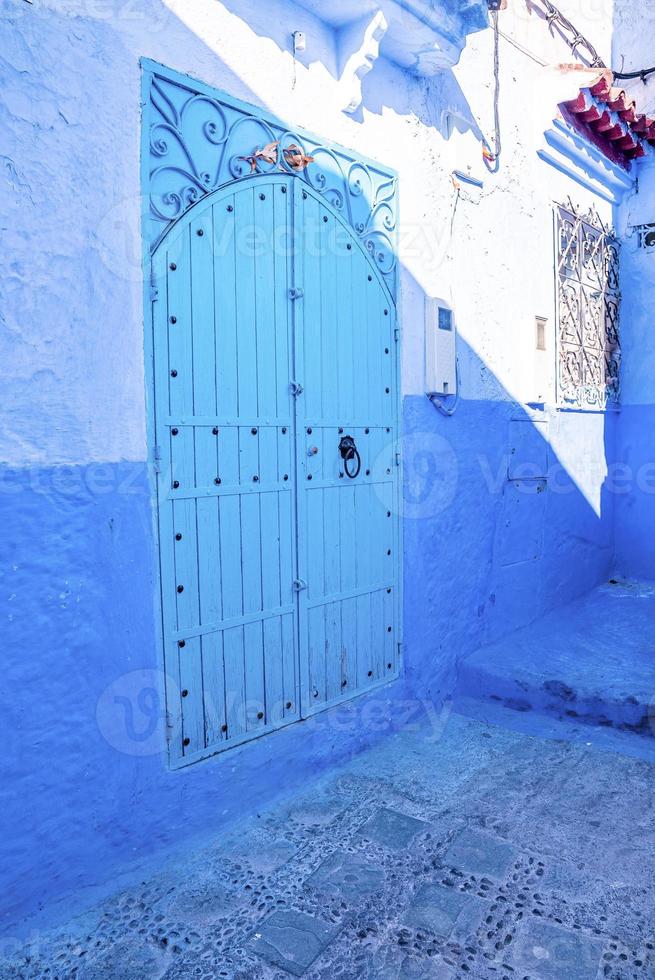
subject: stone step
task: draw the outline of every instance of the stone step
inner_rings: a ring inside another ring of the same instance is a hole
[[[611,581],[576,601],[549,614],[499,641],[480,649],[460,662],[455,697],[498,704],[522,713],[532,712],[588,725],[607,727],[648,737],[655,737],[655,584]]]

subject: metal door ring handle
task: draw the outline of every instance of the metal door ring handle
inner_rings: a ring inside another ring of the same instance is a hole
[[[344,469],[346,474],[351,480],[358,476],[361,469],[361,458],[357,448],[353,437],[349,435],[344,435],[339,442],[338,450],[344,462]],[[352,460],[356,460],[354,470],[351,471],[349,464]]]

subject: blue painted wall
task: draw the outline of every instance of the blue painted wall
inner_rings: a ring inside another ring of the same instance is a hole
[[[553,296],[550,202],[572,190],[567,179],[524,181],[521,167],[500,168],[497,192],[453,208],[450,151],[438,135],[440,99],[466,121],[466,98],[451,76],[438,80],[433,107],[422,84],[382,61],[365,81],[367,125],[344,118],[329,27],[276,0],[274,42],[261,25],[261,3],[254,28],[237,16],[244,4],[212,5],[219,23],[182,22],[155,0],[150,0],[132,21],[61,15],[44,5],[21,3],[1,25],[10,92],[0,109],[2,129],[11,135],[13,159],[3,161],[10,187],[6,221],[11,255],[0,317],[0,352],[7,376],[0,493],[5,670],[0,693],[4,738],[0,822],[3,928],[13,933],[18,918],[61,899],[85,903],[89,890],[114,887],[117,875],[238,820],[246,800],[258,808],[422,711],[436,725],[441,699],[451,693],[459,657],[596,584],[611,573],[614,494],[607,492],[607,468],[614,458],[616,419],[607,415],[529,411],[501,379],[526,373],[535,312],[544,312]],[[151,492],[146,475],[142,298],[139,233],[139,56],[145,55],[194,72],[213,84],[314,128],[399,167],[410,250],[433,290],[457,274],[454,308],[471,346],[460,341],[463,398],[454,417],[445,420],[422,395],[422,289],[403,289],[405,400],[405,679],[385,692],[188,769],[171,774],[165,767],[155,600]],[[313,40],[294,86],[285,38],[298,26]],[[504,119],[514,112],[520,161],[536,151],[526,143],[524,102],[507,99]],[[472,57],[468,88],[488,103],[487,80]],[[511,73],[520,89],[528,67],[519,52]],[[499,254],[497,233],[511,222],[515,233]],[[463,254],[445,259],[454,227]],[[473,136],[471,152],[480,165],[479,146]],[[216,56],[217,36],[225,59]]]
[[[405,398],[406,470],[405,504],[413,511],[413,501],[427,499],[425,517],[405,520],[405,630],[408,676],[415,690],[427,690],[436,698],[447,696],[453,689],[458,661],[468,653],[584,593],[608,577],[613,567],[613,513],[615,497],[607,486],[607,475],[598,475],[598,508],[583,494],[554,448],[558,441],[580,456],[596,442],[604,446],[611,466],[614,450],[616,415],[544,412],[545,420],[534,423],[521,406],[510,401],[462,401],[453,418],[440,417],[425,397]],[[541,472],[544,457],[546,479],[507,480],[507,465],[524,464],[524,473]],[[447,467],[426,481],[420,445]],[[529,443],[514,454],[516,425],[528,427]],[[550,442],[539,431],[550,420]],[[437,488],[429,498],[428,481],[433,478]],[[419,454],[412,466],[412,452]]]
[[[153,550],[150,492],[143,464],[116,465],[1,471],[0,516],[6,556],[2,585],[10,611],[3,637],[6,654],[2,690],[2,710],[5,741],[0,829],[2,881],[2,928],[11,930],[16,919],[74,891],[82,904],[87,898],[80,889],[115,885],[115,875],[202,833],[217,834],[248,808],[256,810],[388,732],[422,707],[403,704],[403,686],[396,684],[392,706],[385,691],[213,759],[178,772],[167,771],[163,747],[164,720],[153,602]]]
[[[616,517],[616,564],[617,574],[630,578],[655,580],[655,404],[627,404],[622,407],[618,432]]]
[[[651,221],[655,204],[655,163],[650,158],[638,167],[638,184],[634,193],[627,196],[617,216],[623,238],[621,261],[622,408],[618,430],[617,460],[616,541],[617,573],[629,577],[655,580],[655,431],[655,345],[653,337],[652,295],[655,284],[655,252],[642,249],[636,226]]]
[[[143,464],[3,470],[0,516],[9,561],[2,581],[9,608],[2,710],[7,736],[0,817],[5,929],[21,916],[69,893],[104,885],[120,872],[205,832],[214,834],[238,818],[246,804],[255,809],[420,714],[436,725],[441,699],[452,691],[458,657],[591,587],[608,575],[611,563],[611,498],[597,514],[560,466],[551,445],[521,407],[510,401],[462,402],[453,418],[442,418],[424,397],[405,398],[405,597],[406,680],[343,710],[294,727],[180,772],[167,772],[162,752],[163,721],[153,596],[154,558],[149,486]],[[595,429],[612,419],[569,414],[557,438],[583,445]],[[520,490],[506,477],[509,462],[528,465],[528,479]],[[529,438],[515,455],[515,423],[528,425]],[[547,459],[547,480],[532,480],[529,469]],[[516,499],[528,516],[515,515]]]

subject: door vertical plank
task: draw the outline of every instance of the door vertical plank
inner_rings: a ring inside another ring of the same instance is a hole
[[[275,348],[276,414],[278,418],[291,424],[292,402],[290,387],[294,372],[291,324],[291,312],[288,294],[292,276],[292,257],[293,231],[291,205],[293,196],[291,192],[292,188],[283,183],[273,189],[273,203],[274,247],[273,251],[274,275],[272,302],[275,320]],[[284,234],[280,236],[280,229],[284,230]]]
[[[237,347],[236,264],[235,197],[231,196],[216,203],[213,208],[213,243],[214,247],[216,380],[217,414],[223,417],[236,417],[238,410],[238,352]]]
[[[342,689],[341,685],[342,679],[341,662],[342,654],[340,601],[328,603],[323,607],[325,612],[325,696],[327,701],[332,701],[340,697]]]
[[[322,421],[322,401],[321,338],[322,327],[321,276],[322,249],[323,247],[321,206],[312,196],[304,202],[304,229],[308,244],[303,255],[303,282],[298,284],[303,290],[304,295],[301,301],[303,311],[304,389],[305,419],[318,424]]]
[[[342,231],[335,243],[335,281],[338,285],[335,301],[337,337],[336,346],[339,361],[338,366],[339,399],[337,425],[343,425],[355,419],[355,377],[357,366],[354,361],[354,332],[355,328],[353,304],[353,266],[357,252],[357,249],[346,250],[346,261],[343,260],[344,246],[341,242],[343,235]],[[367,287],[371,287],[367,275]]]
[[[342,285],[338,280],[336,251],[338,220],[323,208],[320,225],[320,258],[319,271],[320,277],[321,323],[320,343],[315,354],[319,364],[321,373],[321,420],[323,424],[334,420],[335,411],[341,406],[339,388],[339,361],[343,355],[337,334],[337,314],[339,306],[338,288]]]
[[[223,655],[223,634],[219,630],[205,635],[201,639],[202,653],[205,730],[205,742],[208,746],[225,740],[226,734],[224,727],[226,722],[225,705],[225,685]]]
[[[371,605],[370,592],[358,596],[356,600],[357,608],[357,688],[362,691],[370,684],[369,669],[371,634]]]
[[[344,600],[341,604],[341,680],[342,692],[346,694],[357,689],[357,601],[354,597]]]
[[[246,724],[248,732],[265,727],[266,719],[264,661],[265,652],[264,648],[263,621],[245,623],[243,630],[244,638],[246,700]]]
[[[397,644],[395,626],[394,603],[394,598],[392,590],[389,586],[382,594],[383,598],[383,613],[385,625],[384,643],[383,660],[383,668],[386,676],[392,676],[397,669]],[[388,626],[392,627],[391,632],[388,631]]]
[[[258,407],[258,390],[256,334],[255,285],[255,246],[251,235],[246,234],[247,230],[255,228],[255,220],[253,199],[255,191],[248,188],[234,197],[235,226],[241,233],[235,236],[235,278],[236,300],[237,355],[238,407],[242,420],[250,419],[254,421],[257,417]]]
[[[260,510],[260,494],[252,489],[259,484],[259,434],[253,435],[250,428],[241,425],[239,429],[239,448],[242,492],[241,497],[242,570],[243,582],[243,605],[244,613],[259,612],[262,608],[262,534]]]
[[[384,620],[384,614],[382,592],[378,590],[371,593],[371,635],[369,643],[368,673],[372,672],[369,681],[376,680],[383,676],[383,670],[382,666],[384,654],[384,646],[386,630],[386,624]]]
[[[177,627],[177,613],[174,587],[171,581],[175,567],[175,534],[173,512],[173,502],[169,499],[171,478],[169,429],[164,420],[170,415],[170,397],[169,318],[167,279],[168,254],[162,249],[153,259],[154,280],[160,284],[158,299],[153,305],[153,357],[155,404],[155,442],[159,456],[157,482],[159,553],[165,678],[167,709],[171,725],[169,750],[171,762],[177,762],[183,755],[182,736],[182,710],[180,692],[180,671],[178,646],[169,639]]]
[[[358,251],[351,260],[352,276],[352,288],[353,328],[352,332],[353,344],[354,400],[354,417],[357,424],[363,426],[370,425],[372,421],[369,417],[369,392],[367,318],[367,291],[364,286],[368,287],[368,274],[367,265],[363,257]]]
[[[284,717],[285,712],[284,681],[284,660],[282,646],[282,617],[276,616],[263,621],[263,638],[265,669],[265,724],[270,725],[277,725]]]
[[[246,732],[246,688],[244,666],[244,649],[243,626],[225,629],[223,636],[224,650],[225,693],[227,734],[228,738],[234,738]]]
[[[255,250],[255,274],[254,289],[256,336],[257,387],[258,415],[262,425],[267,418],[274,418],[277,412],[276,349],[276,305],[274,300],[275,272],[274,185],[258,182],[257,189],[254,193],[254,205],[253,209],[257,240],[262,243]]]
[[[193,335],[191,296],[192,264],[189,228],[185,228],[175,243],[176,249],[169,251],[168,275],[169,325],[169,344],[170,358],[178,374],[172,381],[170,392],[171,416],[175,424],[170,426],[171,491],[176,532],[182,534],[181,546],[175,549],[175,581],[178,630],[198,626],[199,616],[197,555],[196,503],[194,493],[196,485],[193,417],[194,409]],[[189,492],[192,496],[180,496]]]
[[[214,244],[213,209],[202,212],[190,225],[191,273],[191,297],[194,403],[194,416],[211,417],[217,414],[216,368],[216,340],[214,280]],[[218,503],[215,497],[204,498],[199,497],[196,502],[199,621],[201,625],[220,622],[221,615],[220,576],[220,556],[218,518]],[[212,425],[196,425],[194,429],[195,477],[197,489],[214,487],[218,472],[218,438]],[[215,668],[216,660],[212,657],[209,662]]]
[[[296,652],[296,624],[294,615],[289,614],[282,616],[282,639],[284,719],[296,718],[300,717],[298,663]]]
[[[205,746],[205,731],[203,673],[201,638],[196,636],[178,642],[185,645],[179,648],[181,694],[183,706],[183,719],[182,730],[184,755],[190,755],[202,750]]]
[[[309,647],[309,667],[311,706],[315,708],[327,700],[326,683],[326,656],[325,605],[320,605],[310,608],[308,617],[309,633],[308,641]]]

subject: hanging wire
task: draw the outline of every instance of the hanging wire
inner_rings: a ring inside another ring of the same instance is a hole
[[[509,35],[504,33],[503,31],[499,29],[498,34],[506,41],[541,67],[548,67],[548,63],[540,58]]]
[[[499,166],[499,159],[501,151],[500,114],[499,108],[500,98],[499,44],[498,10],[491,10],[491,17],[494,34],[494,130],[493,145],[489,146],[486,140],[483,150],[483,157],[488,170],[492,173],[498,172]]]
[[[459,358],[457,354],[455,359],[456,377],[456,391],[453,401],[448,405],[440,396],[435,393],[431,393],[427,394],[428,399],[435,408],[442,414],[447,417],[452,417],[457,409],[460,401],[460,390],[461,384]],[[446,398],[453,396],[442,396]]]
[[[613,71],[613,75],[614,79],[622,79],[627,80],[640,78],[645,85],[647,77],[655,72],[655,67],[650,67],[650,68],[629,72],[621,72]]]

